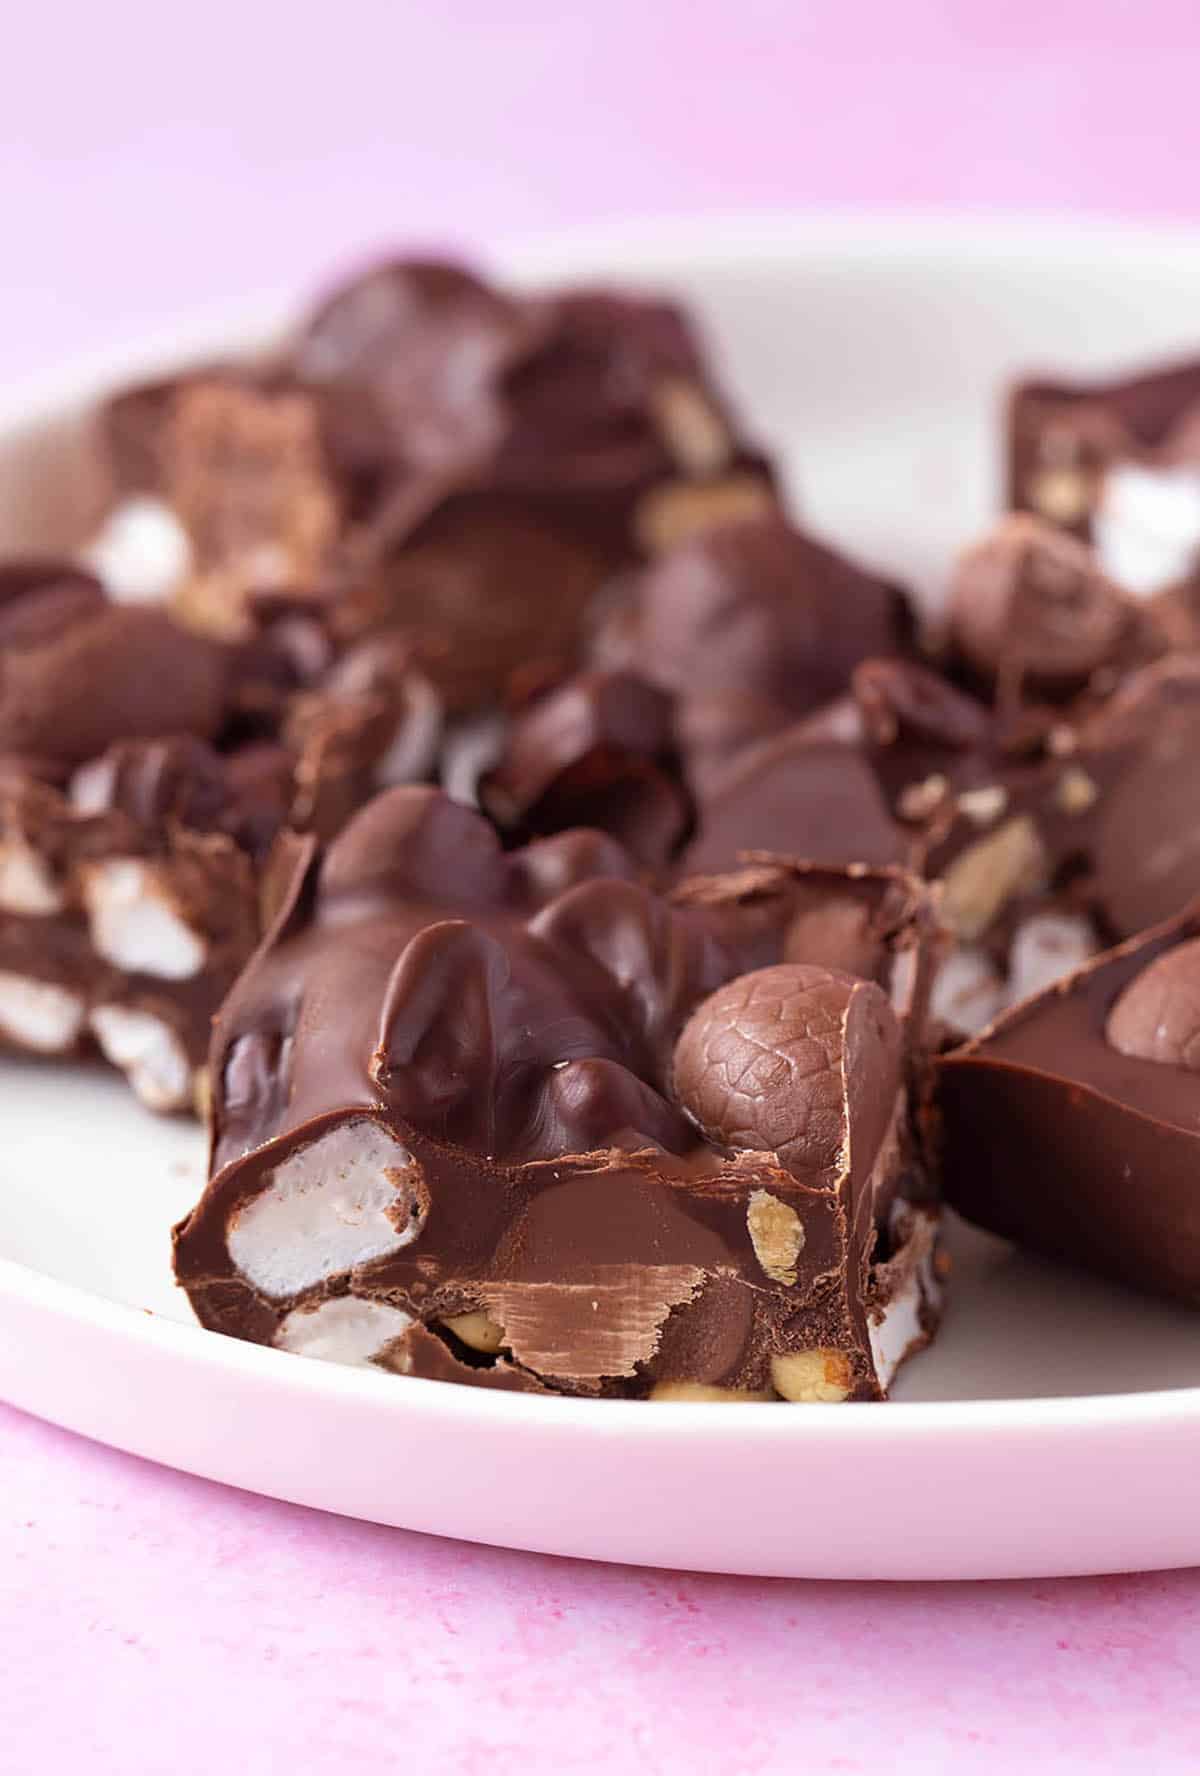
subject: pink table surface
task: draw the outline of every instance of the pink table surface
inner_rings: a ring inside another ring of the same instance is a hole
[[[836,203],[1054,208],[1194,219],[1200,206],[1195,3],[1040,0],[1038,4],[623,0],[569,10],[542,0],[343,1],[335,8],[217,0],[192,11],[121,0],[90,8],[46,0],[7,21],[0,126],[0,378],[8,380],[253,288],[304,285],[330,263],[382,239],[475,242],[596,218]],[[152,1468],[0,1409],[0,1756],[5,1769],[129,1773],[403,1768],[454,1772],[723,1771],[1195,1770],[1200,1763],[1200,1578],[1195,1573],[1047,1584],[892,1588],[691,1577],[586,1566],[463,1546],[326,1518]]]

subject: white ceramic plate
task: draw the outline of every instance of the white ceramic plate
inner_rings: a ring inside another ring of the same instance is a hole
[[[501,1395],[304,1361],[198,1331],[168,1277],[167,1230],[202,1184],[202,1139],[195,1128],[150,1119],[110,1077],[9,1061],[0,1066],[0,1396],[75,1430],[201,1475],[337,1512],[477,1540],[622,1561],[778,1575],[922,1578],[1040,1575],[1200,1563],[1200,1320],[1044,1266],[960,1229],[953,1301],[939,1345],[906,1372],[891,1406],[654,1406]],[[787,457],[808,520],[879,564],[914,574],[934,593],[950,551],[986,520],[995,494],[995,398],[1016,367],[1100,368],[1199,345],[1200,241],[1092,227],[774,220],[594,234],[529,251],[510,262],[519,277],[600,275],[679,290],[705,314],[748,410]],[[224,326],[179,330],[158,349],[120,354],[30,396],[0,415],[0,536],[7,545],[69,540],[84,519],[85,485],[74,474],[80,405],[105,384],[179,357],[264,336],[281,313],[269,304]]]

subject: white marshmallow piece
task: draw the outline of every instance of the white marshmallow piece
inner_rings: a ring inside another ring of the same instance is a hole
[[[1108,575],[1139,597],[1153,595],[1189,575],[1200,555],[1200,472],[1192,468],[1151,469],[1131,462],[1112,468],[1105,477],[1100,502],[1093,518],[1093,532],[1098,555]]]
[[[190,1107],[193,1100],[193,1072],[186,1053],[175,1032],[160,1018],[145,1010],[114,1004],[93,1007],[88,1021],[104,1056],[114,1066],[125,1073],[134,1092],[149,1109],[169,1114]]]
[[[295,1309],[284,1318],[274,1337],[274,1347],[299,1355],[350,1366],[370,1366],[415,1323],[410,1315],[386,1303],[367,1300],[350,1295]]]
[[[84,563],[102,582],[114,602],[145,603],[166,602],[191,574],[194,556],[187,533],[171,508],[161,500],[147,496],[134,496],[115,508],[82,556]]]
[[[99,955],[126,973],[141,973],[165,980],[192,979],[201,972],[206,961],[206,947],[200,935],[186,922],[164,896],[158,884],[154,866],[139,858],[112,858],[91,866],[84,875],[83,892],[93,946]]]
[[[47,916],[61,911],[65,904],[64,895],[43,858],[21,840],[13,839],[0,842],[0,910],[24,916]]]
[[[927,1337],[920,1318],[923,1303],[935,1312],[941,1307],[942,1289],[934,1268],[936,1222],[932,1216],[918,1213],[915,1230],[910,1237],[912,1269],[885,1307],[881,1319],[868,1325],[868,1336],[878,1381],[885,1393],[909,1352]],[[906,1213],[911,1205],[898,1199],[893,1208],[893,1219]]]
[[[471,807],[478,807],[478,786],[481,776],[497,763],[503,752],[505,733],[505,723],[502,717],[489,714],[462,721],[448,732],[442,754],[442,788],[451,799]]]
[[[378,787],[383,788],[419,781],[430,775],[436,759],[442,731],[442,703],[432,684],[422,677],[412,674],[406,685],[407,697],[406,706],[392,741],[376,765],[375,778]]]
[[[1002,1009],[1004,990],[999,975],[984,951],[972,946],[960,946],[941,963],[933,980],[930,998],[930,1014],[958,1035],[971,1036],[983,1029]]]
[[[1012,1005],[1043,990],[1065,974],[1079,967],[1098,951],[1099,943],[1091,922],[1082,916],[1053,913],[1042,913],[1031,916],[1016,931],[1009,951],[1009,971],[1004,997],[1005,1005]]]
[[[414,1165],[411,1154],[375,1120],[362,1117],[336,1127],[282,1160],[265,1189],[242,1207],[229,1227],[228,1250],[237,1270],[258,1290],[274,1299],[285,1298],[405,1247],[418,1237],[424,1217],[401,1215],[399,1227],[386,1212],[401,1201],[406,1174]]]
[[[0,1033],[16,1045],[34,1052],[50,1054],[66,1053],[74,1047],[84,1027],[85,1007],[80,995],[60,986],[7,971],[0,971]]]

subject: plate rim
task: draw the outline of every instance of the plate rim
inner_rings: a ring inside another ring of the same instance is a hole
[[[1137,253],[1182,271],[1200,272],[1200,228],[1185,222],[1129,222],[1098,215],[910,209],[881,211],[859,208],[705,213],[596,222],[480,245],[479,258],[515,278],[586,273],[609,259],[622,263],[618,276],[652,283],[704,266],[729,269],[746,257],[782,265],[806,259],[927,263],[946,257],[995,263],[1036,257],[1065,264],[1104,253]],[[285,1354],[120,1302],[0,1255],[0,1305],[46,1311],[95,1333],[143,1345],[303,1396],[368,1400],[373,1410],[403,1413],[411,1394],[382,1373],[311,1360],[297,1364]],[[1193,1428],[1200,1424],[1199,1386],[1130,1392],[957,1400],[866,1402],[810,1405],[803,1420],[814,1433],[836,1431],[850,1440],[938,1437],[950,1430],[979,1436],[1018,1430],[1042,1440],[1106,1425]],[[105,384],[143,375],[207,350],[259,341],[280,333],[295,310],[295,292],[271,289],[249,294],[235,305],[208,305],[130,341],[73,355],[66,364],[10,382],[0,399],[0,445],[7,436],[77,411]],[[409,1377],[421,1389],[422,1409],[450,1420],[569,1430],[573,1434],[618,1434],[631,1430],[661,1441],[713,1430],[723,1415],[756,1441],[795,1435],[795,1415],[777,1411],[777,1403],[670,1402],[670,1409],[646,1414],[647,1402],[506,1393]]]

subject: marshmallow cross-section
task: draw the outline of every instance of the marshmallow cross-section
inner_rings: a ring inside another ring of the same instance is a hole
[[[424,1214],[417,1192],[418,1173],[410,1153],[376,1121],[366,1117],[343,1123],[294,1152],[275,1169],[270,1185],[244,1206],[228,1230],[229,1253],[238,1271],[257,1289],[270,1297],[285,1298],[409,1245],[420,1233]]]

